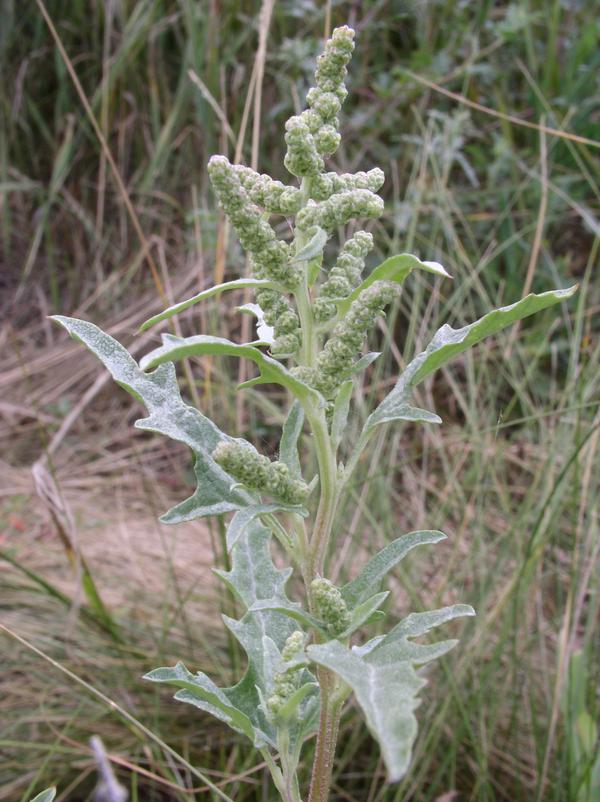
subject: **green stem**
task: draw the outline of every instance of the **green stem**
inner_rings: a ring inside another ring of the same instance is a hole
[[[335,675],[326,669],[320,667],[317,672],[321,691],[321,707],[319,727],[308,802],[328,802],[332,776],[333,760],[335,752],[341,713],[341,704],[334,699]]]
[[[297,802],[288,796],[286,786],[282,772],[269,751],[268,748],[263,748],[261,752],[269,770],[274,783],[280,795],[283,802]]]
[[[337,475],[337,465],[334,451],[328,429],[324,411],[318,409],[315,414],[308,416],[315,440],[316,453],[319,469],[320,491],[320,498],[310,543],[310,568],[311,580],[318,575],[322,575],[329,541],[331,536],[338,498]]]
[[[314,366],[318,350],[318,344],[317,333],[313,316],[310,293],[308,282],[308,262],[301,262],[301,269],[302,281],[294,293],[302,335],[302,341],[299,356],[299,364],[310,367]],[[295,230],[296,252],[300,251],[308,241],[307,235],[301,230]],[[303,197],[304,206],[310,197],[310,178],[302,178],[301,189]]]
[[[283,786],[285,793],[285,802],[301,802],[297,778],[297,760],[290,749],[289,729],[285,726],[279,730],[278,739],[278,749],[280,757]]]
[[[320,497],[307,556],[302,570],[310,609],[314,611],[310,590],[313,579],[323,574],[339,496],[337,463],[324,409],[320,407],[306,410],[307,419],[314,437],[320,484]],[[331,783],[332,769],[342,703],[335,695],[337,681],[335,675],[326,669],[319,667],[317,674],[321,695],[320,719],[311,782],[309,802],[327,802]],[[308,278],[308,263],[304,267],[302,281],[294,293],[302,334],[302,343],[299,356],[299,364],[312,368],[316,365],[319,343],[319,332],[314,320]],[[302,189],[306,202],[310,194],[310,178],[302,181]],[[298,250],[306,244],[306,236],[298,231],[296,241]]]
[[[326,555],[332,532],[339,494],[337,484],[337,465],[334,448],[329,433],[324,410],[320,409],[307,416],[314,435],[320,482],[320,498],[310,543],[309,562],[305,575],[309,605],[312,612],[313,606],[310,591],[310,584],[315,577],[323,574]],[[320,720],[310,788],[309,802],[327,802],[331,783],[332,765],[336,746],[341,706],[333,697],[336,685],[335,675],[326,669],[320,667],[317,672],[321,695]]]

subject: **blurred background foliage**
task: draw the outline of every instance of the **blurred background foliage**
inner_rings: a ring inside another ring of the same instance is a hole
[[[204,168],[211,153],[223,152],[284,181],[282,124],[302,105],[326,27],[348,22],[358,30],[340,148],[332,170],[385,169],[386,215],[373,228],[380,258],[403,250],[443,262],[455,281],[410,280],[392,319],[373,338],[384,354],[366,376],[356,406],[358,427],[369,403],[383,394],[405,362],[443,321],[458,327],[493,306],[510,303],[528,292],[581,284],[570,306],[543,314],[461,360],[425,388],[421,402],[444,417],[442,429],[393,428],[383,431],[357,476],[349,506],[340,515],[340,545],[331,561],[333,576],[352,575],[356,561],[402,531],[438,527],[451,535],[445,550],[415,555],[396,579],[390,616],[454,601],[472,602],[479,617],[460,628],[461,646],[430,674],[413,771],[399,786],[387,787],[377,752],[353,710],[344,719],[333,799],[354,802],[537,800],[595,802],[598,797],[598,538],[600,351],[600,284],[597,265],[600,228],[600,18],[594,3],[572,0],[365,2],[163,0],[0,0],[0,383],[0,574],[2,625],[41,650],[40,654],[4,630],[0,682],[0,800],[23,800],[55,782],[59,800],[90,800],[96,773],[88,737],[101,735],[116,774],[133,801],[216,799],[186,765],[164,750],[165,741],[239,802],[271,799],[262,766],[242,742],[140,682],[146,669],[178,658],[228,681],[244,661],[220,629],[219,611],[231,612],[232,601],[211,581],[210,564],[225,561],[219,522],[166,529],[154,519],[190,487],[189,454],[130,428],[141,408],[108,383],[96,364],[46,321],[50,313],[80,315],[104,326],[139,355],[156,335],[133,336],[140,323],[165,305],[246,270],[243,255],[215,208]],[[192,362],[182,388],[227,431],[240,432],[273,454],[283,414],[278,393],[235,392],[239,368],[227,360]],[[230,298],[183,315],[177,325],[239,339],[248,333]],[[105,694],[155,735],[125,718],[97,694]],[[85,689],[48,658],[92,685]]]

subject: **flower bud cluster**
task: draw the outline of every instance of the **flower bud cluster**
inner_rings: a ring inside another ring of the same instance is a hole
[[[348,297],[360,284],[365,258],[368,253],[373,247],[373,237],[369,232],[359,231],[345,243],[334,266],[331,270],[327,281],[322,285],[320,295],[316,300],[313,307],[313,313],[316,320],[322,322],[334,316],[337,312],[335,302]]]
[[[209,177],[219,201],[232,223],[244,249],[251,254],[256,276],[260,278],[268,278],[283,283],[287,286],[295,286],[299,279],[298,268],[290,263],[290,248],[285,242],[278,240],[272,227],[263,217],[259,208],[253,202],[241,183],[239,175],[226,156],[212,156],[208,164]]]
[[[299,116],[292,116],[285,124],[286,131],[285,136],[287,146],[287,152],[284,158],[284,163],[289,172],[298,177],[317,176],[324,168],[323,158],[317,150],[314,137],[305,121]]]
[[[286,640],[281,656],[284,663],[284,668],[275,674],[273,692],[267,701],[266,706],[271,717],[276,717],[284,705],[297,689],[299,672],[304,666],[295,659],[303,652],[305,644],[305,637],[303,632],[296,630]]]
[[[278,461],[273,461],[251,449],[236,442],[220,442],[212,454],[213,459],[229,474],[236,480],[252,489],[272,495],[289,504],[295,505],[304,504],[309,494],[309,488],[304,481],[292,478],[289,474],[289,469],[285,463]]]
[[[341,138],[339,132],[339,115],[341,104],[348,93],[343,83],[347,72],[346,66],[352,55],[354,47],[354,31],[346,25],[334,30],[317,62],[317,68],[315,74],[316,86],[310,89],[307,95],[308,109],[287,121],[285,139],[287,146],[287,153],[283,162],[288,170],[297,177],[317,177],[324,169],[323,157],[332,155],[339,146]]]
[[[374,168],[368,171],[362,171],[355,173],[346,173],[340,174],[333,172],[322,173],[314,178],[311,183],[311,197],[318,201],[326,200],[333,194],[352,189],[363,189],[377,192],[383,184],[385,179],[383,171],[379,168]]]
[[[344,85],[344,80],[347,74],[346,66],[351,58],[354,48],[354,30],[348,26],[342,26],[335,29],[327,42],[323,53],[318,57],[315,75],[317,88],[323,92],[334,93],[341,102],[345,99],[347,92]]]
[[[338,588],[328,580],[322,577],[318,577],[311,582],[310,588],[315,614],[325,623],[328,630],[334,636],[338,635],[344,631],[350,623],[350,614],[346,604]]]
[[[244,165],[232,165],[243,187],[255,204],[273,214],[292,215],[297,213],[302,204],[302,197],[301,190],[296,187],[287,186],[265,174],[261,174]]]
[[[266,289],[257,291],[256,299],[263,312],[265,322],[274,328],[275,338],[270,350],[272,354],[278,358],[295,355],[300,345],[301,339],[301,330],[298,316],[287,299],[276,291]]]
[[[308,229],[313,226],[318,226],[326,230],[332,230],[338,226],[348,223],[351,219],[379,217],[383,213],[384,205],[383,201],[379,196],[367,189],[352,189],[333,194],[327,200],[319,202],[310,201],[297,215],[296,222],[298,228],[304,230]]]
[[[398,284],[387,281],[377,281],[364,290],[351,305],[347,314],[334,328],[331,336],[318,356],[315,368],[299,367],[292,369],[293,375],[316,389],[327,399],[333,398],[351,370],[354,358],[359,350],[366,335],[373,326],[377,317],[383,313],[383,307],[391,302],[399,292]]]

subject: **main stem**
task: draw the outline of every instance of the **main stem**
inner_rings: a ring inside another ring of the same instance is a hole
[[[326,554],[332,531],[339,494],[336,458],[330,435],[324,408],[307,409],[307,418],[313,433],[319,473],[320,497],[310,543],[303,570],[309,604],[312,610],[311,587],[312,580],[323,574]],[[317,671],[321,697],[320,719],[308,802],[327,802],[331,784],[333,760],[335,751],[342,703],[334,698],[336,678],[333,672],[321,667]],[[307,277],[309,265],[304,265],[302,282],[295,294],[302,332],[302,344],[299,362],[309,367],[315,367],[318,350],[318,338],[314,321]],[[309,183],[305,178],[302,187],[307,199],[309,195]],[[298,250],[305,244],[303,237],[297,237]]]

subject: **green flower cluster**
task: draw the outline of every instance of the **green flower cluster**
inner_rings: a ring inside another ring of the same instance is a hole
[[[339,590],[332,582],[322,577],[318,577],[311,582],[310,589],[315,613],[325,624],[329,632],[334,636],[338,635],[344,631],[350,623],[351,618],[346,604]]]
[[[377,218],[383,213],[384,207],[383,199],[368,189],[350,189],[333,194],[326,200],[318,202],[311,200],[299,212],[296,218],[296,223],[299,229],[306,230],[313,226],[317,226],[330,231],[338,226],[347,224],[351,219],[362,218]]]
[[[270,350],[273,356],[280,358],[295,355],[300,345],[301,339],[301,332],[299,318],[287,298],[275,290],[262,289],[257,291],[256,296],[257,302],[263,311],[265,323],[274,328],[275,338]]]
[[[243,247],[249,254],[254,276],[280,284],[280,289],[260,289],[256,296],[266,323],[274,329],[273,356],[282,359],[296,356],[301,345],[302,333],[297,310],[285,292],[295,293],[302,280],[303,264],[292,259],[294,246],[278,239],[268,219],[269,214],[296,215],[297,242],[305,241],[314,226],[329,232],[355,218],[376,218],[383,212],[383,200],[376,194],[385,177],[379,168],[355,174],[324,172],[324,157],[331,155],[339,144],[339,113],[347,92],[344,81],[354,46],[354,30],[345,26],[335,30],[318,60],[315,75],[316,85],[307,92],[307,110],[287,121],[285,137],[287,148],[285,164],[293,174],[306,180],[301,188],[288,186],[243,165],[232,165],[225,156],[212,156],[208,166],[210,179],[219,201],[232,223]],[[359,285],[365,257],[372,246],[371,235],[361,231],[346,243],[313,305],[313,317],[320,324],[336,316],[336,302],[348,297]],[[298,375],[331,397],[341,381],[339,368],[351,366],[350,354],[358,349],[345,338],[341,342],[336,329],[314,368],[297,367]],[[365,336],[361,328],[351,340]]]
[[[243,185],[236,169],[225,156],[216,155],[210,158],[208,165],[208,172],[214,190],[222,207],[230,219],[243,247],[252,257],[253,268],[257,278],[268,278],[290,287],[296,286],[299,280],[298,268],[290,263],[290,247],[285,242],[278,240],[272,227],[264,218],[258,206],[253,202]]]
[[[348,377],[351,371],[354,359],[365,337],[374,324],[377,317],[383,313],[383,307],[392,302],[400,291],[398,284],[387,281],[377,281],[362,291],[351,305],[347,314],[334,328],[331,336],[317,357],[315,368],[300,366],[291,369],[292,374],[302,381],[318,390],[327,399],[334,398],[340,386]]]
[[[290,476],[288,467],[285,463],[278,461],[272,461],[252,449],[237,442],[220,442],[212,454],[213,459],[229,474],[237,481],[252,489],[269,494],[288,504],[295,505],[303,504],[308,497],[310,491],[308,485],[300,479],[295,479]]]
[[[313,312],[316,320],[322,322],[335,316],[337,309],[334,301],[345,299],[360,285],[366,255],[373,247],[373,238],[371,234],[363,231],[359,231],[345,243],[334,266],[330,271],[328,278],[321,287],[320,295],[316,300],[313,307]]]
[[[286,168],[296,177],[317,177],[324,169],[323,157],[332,155],[340,145],[339,122],[338,115],[347,92],[343,82],[347,72],[346,66],[350,59],[354,48],[354,31],[346,26],[335,29],[323,52],[319,57],[315,74],[316,86],[309,91],[307,97],[308,108],[299,115],[290,118],[286,124],[285,140],[287,145],[287,151],[284,161]]]
[[[255,204],[272,214],[279,214],[289,216],[297,213],[302,206],[302,194],[300,188],[287,186],[281,182],[273,179],[266,174],[261,174],[244,165],[231,165],[238,176],[241,184]]]
[[[287,145],[287,152],[284,158],[284,163],[289,172],[298,177],[316,176],[325,168],[322,156],[318,153],[314,139],[306,122],[302,120],[300,116],[292,116],[285,124],[286,133],[284,137]]]
[[[305,636],[301,631],[295,630],[287,639],[281,654],[284,665],[283,669],[275,674],[273,691],[266,703],[267,710],[271,717],[275,718],[296,690],[298,686],[299,671],[304,667],[304,663],[298,660],[304,649],[305,643]]]
[[[385,179],[383,171],[379,168],[374,168],[366,172],[362,171],[353,174],[349,173],[340,174],[333,172],[322,173],[311,180],[311,197],[318,201],[325,200],[333,194],[352,189],[363,189],[377,192],[383,184]]]

